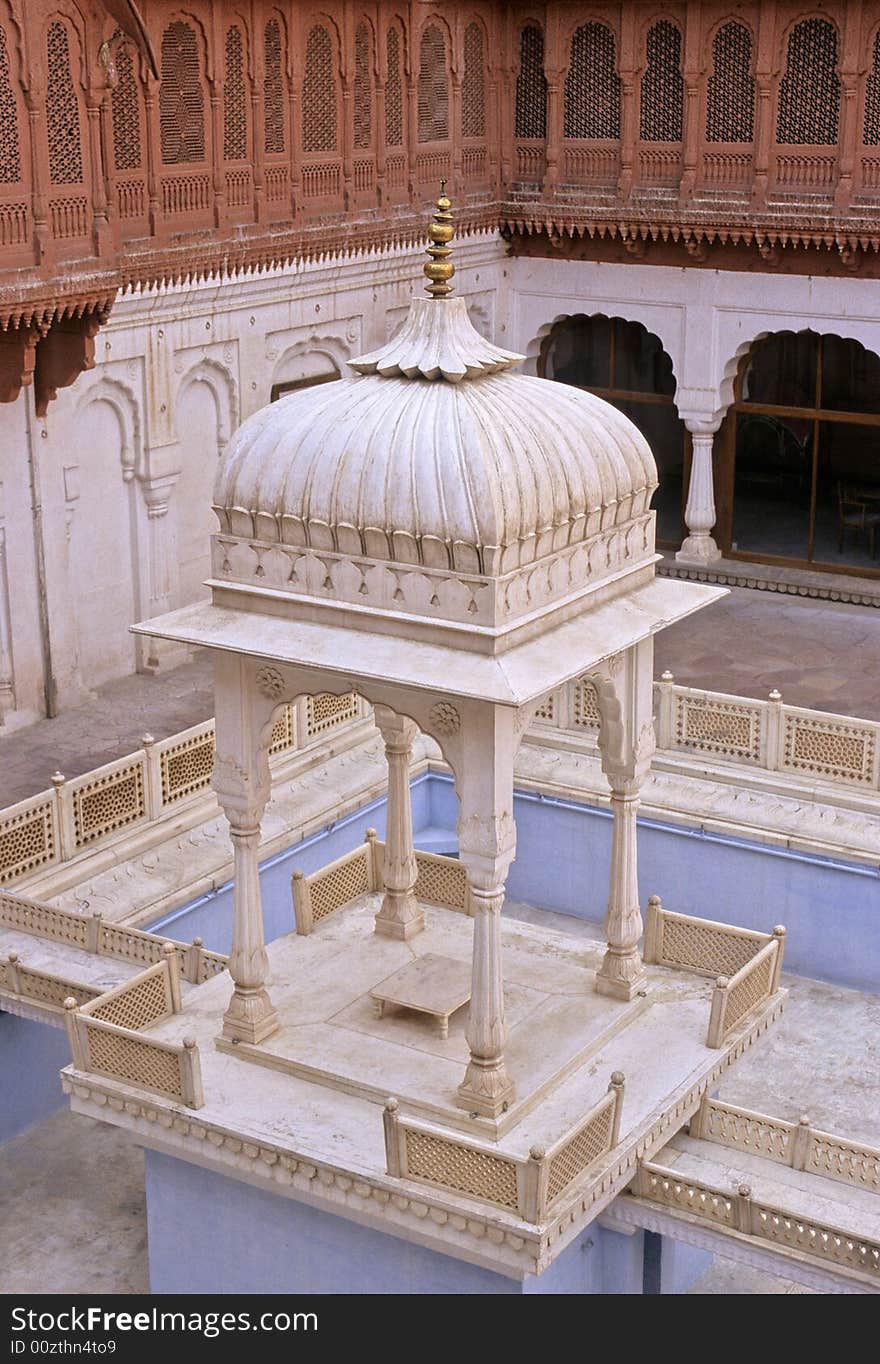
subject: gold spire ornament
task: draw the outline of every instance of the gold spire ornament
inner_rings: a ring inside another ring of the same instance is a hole
[[[435,299],[444,298],[450,295],[453,290],[450,281],[456,270],[450,258],[452,254],[450,243],[456,232],[451,212],[451,201],[445,194],[446,180],[440,180],[440,194],[437,200],[433,220],[429,228],[431,243],[426,249],[431,259],[422,269],[429,282],[426,286],[426,292]]]

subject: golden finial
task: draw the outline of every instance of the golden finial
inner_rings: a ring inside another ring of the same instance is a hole
[[[427,248],[427,253],[432,259],[422,268],[429,282],[426,286],[426,291],[435,299],[448,296],[452,291],[450,281],[455,272],[455,268],[450,258],[452,253],[449,244],[454,236],[455,230],[451,210],[451,202],[445,193],[446,181],[440,180],[440,195],[437,200],[433,220],[429,229],[430,244]]]

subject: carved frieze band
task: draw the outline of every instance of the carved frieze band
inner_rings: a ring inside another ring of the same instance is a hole
[[[646,514],[626,526],[609,529],[585,541],[522,567],[497,580],[431,568],[421,564],[391,563],[303,546],[286,545],[219,534],[214,537],[212,562],[215,578],[232,586],[239,584],[301,596],[483,626],[506,624],[578,591],[600,585],[622,569],[632,569],[649,562],[654,550],[653,515]]]

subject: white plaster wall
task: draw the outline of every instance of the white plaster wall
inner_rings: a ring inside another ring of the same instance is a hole
[[[134,639],[128,629],[135,610],[132,511],[132,484],[123,480],[122,454],[125,438],[119,413],[110,402],[97,398],[84,409],[89,446],[82,452],[67,451],[62,468],[64,486],[69,582],[67,597],[76,632],[76,653],[82,685],[89,688],[130,672],[135,666]]]
[[[210,509],[213,479],[220,453],[239,422],[269,401],[272,385],[335,367],[344,373],[346,359],[382,343],[403,318],[410,295],[421,289],[423,252],[416,247],[167,289],[132,292],[119,298],[96,343],[96,367],[58,395],[43,422],[34,417],[31,391],[0,411],[0,552],[0,646],[0,723],[13,728],[44,714],[44,678],[27,439],[36,449],[44,527],[47,615],[58,710],[69,707],[102,683],[138,668],[162,668],[180,660],[181,652],[156,641],[134,641],[126,626],[204,596],[209,563],[208,538],[216,522]],[[484,233],[456,244],[457,288],[474,303],[477,322],[503,341],[506,334],[511,263],[499,238]]]
[[[34,543],[31,485],[29,473],[29,410],[23,393],[15,402],[0,409],[0,585],[0,723],[5,718],[8,724],[23,723],[44,711],[42,651],[40,637],[39,584]]]

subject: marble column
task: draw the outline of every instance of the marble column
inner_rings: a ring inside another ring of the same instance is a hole
[[[382,935],[408,940],[424,928],[424,913],[413,894],[418,872],[414,849],[411,800],[409,776],[413,742],[417,732],[415,723],[382,705],[377,705],[374,710],[376,723],[384,739],[388,773],[387,815],[384,860],[384,898],[375,919],[375,931]]]
[[[629,1000],[645,984],[645,973],[638,946],[643,930],[639,899],[637,856],[637,817],[640,783],[611,775],[611,807],[613,818],[611,868],[608,906],[603,926],[608,946],[595,982],[598,993]]]
[[[260,820],[250,825],[235,824],[236,817],[228,813],[234,857],[233,911],[233,936],[228,968],[234,983],[234,990],[224,1017],[223,1037],[257,1044],[278,1030],[279,1021],[265,986],[268,974],[268,959],[265,946],[259,871]]]
[[[232,942],[228,965],[234,988],[223,1020],[223,1036],[229,1040],[258,1044],[278,1030],[279,1020],[266,988],[269,966],[265,944],[259,868],[260,823],[271,789],[268,759],[268,736],[277,692],[262,692],[250,661],[235,655],[220,653],[215,656],[215,758],[212,781],[219,802],[229,822],[234,858]]]
[[[597,993],[629,1001],[645,986],[646,978],[639,947],[643,929],[639,894],[637,844],[637,815],[641,787],[655,748],[652,712],[653,641],[649,638],[611,660],[605,677],[596,680],[601,718],[599,741],[602,768],[610,783],[613,820],[609,899],[604,925],[607,947],[596,981]]]
[[[460,860],[467,871],[473,920],[471,994],[465,1033],[471,1055],[455,1102],[465,1111],[496,1119],[514,1099],[514,1085],[508,1073],[504,1052],[507,1034],[504,1005],[502,957],[502,912],[507,874],[515,853],[516,834],[513,816],[513,766],[518,740],[515,725],[518,716],[507,707],[479,706],[464,718],[453,763],[460,806],[458,829]]]
[[[506,1028],[504,1011],[501,936],[501,912],[504,901],[505,888],[503,881],[491,887],[470,886],[474,925],[471,996],[465,1034],[471,1052],[464,1078],[458,1090],[458,1105],[483,1116],[497,1117],[514,1098],[514,1087],[507,1071],[504,1055]]]
[[[692,436],[692,458],[685,517],[688,534],[676,555],[677,561],[705,564],[717,561],[722,555],[711,533],[716,519],[712,454],[714,438],[719,423],[698,423],[688,421],[686,425]]]

